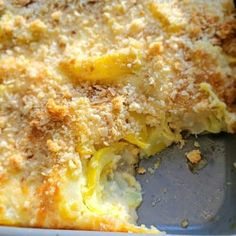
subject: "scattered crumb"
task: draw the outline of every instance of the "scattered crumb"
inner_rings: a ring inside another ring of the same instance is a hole
[[[143,167],[138,167],[136,170],[138,174],[142,175],[146,173],[146,169]]]
[[[159,168],[161,164],[161,159],[159,157],[156,162],[154,164],[154,168],[155,170]]]
[[[200,150],[193,150],[185,154],[187,158],[192,164],[196,164],[200,162],[201,160],[202,159]]]
[[[153,56],[161,54],[163,51],[163,46],[162,42],[154,42],[149,45],[148,54],[149,56]]]
[[[152,167],[150,167],[149,166],[148,171],[152,176],[155,172],[155,171]]]
[[[51,15],[51,18],[55,21],[59,21],[61,17],[62,13],[61,11],[55,11],[57,12],[53,12]]]
[[[178,146],[179,149],[182,149],[186,143],[187,142],[183,139],[179,141]]]
[[[185,154],[188,161],[187,162],[188,166],[190,171],[194,174],[206,167],[208,163],[207,159],[203,158],[201,155],[201,151],[196,149]]]
[[[180,226],[183,228],[187,228],[189,226],[189,222],[188,219],[185,219],[181,221]]]
[[[194,142],[194,146],[198,148],[200,147],[200,146],[199,142],[195,141]]]
[[[58,153],[56,152],[60,151],[60,146],[55,142],[50,139],[48,139],[47,142],[47,146],[49,151],[54,153]]]
[[[48,101],[46,105],[46,107],[48,111],[48,113],[52,116],[54,120],[63,120],[67,114],[67,111],[65,107],[61,105],[57,105],[54,100],[55,99],[48,99]]]

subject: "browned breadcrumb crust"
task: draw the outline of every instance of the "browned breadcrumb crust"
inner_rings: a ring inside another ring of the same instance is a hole
[[[0,224],[36,227],[78,229],[130,232],[146,232],[145,229],[132,226],[136,218],[128,214],[126,209],[119,210],[120,215],[114,215],[112,211],[103,214],[91,211],[84,204],[82,193],[86,190],[86,169],[89,161],[95,152],[116,142],[123,141],[129,135],[140,137],[146,129],[159,128],[161,133],[163,127],[168,127],[172,135],[177,134],[184,130],[194,133],[227,131],[236,132],[235,113],[236,109],[235,14],[232,0],[199,1],[191,0],[178,1],[134,0],[75,1],[71,0],[32,1],[28,0],[0,0],[0,156]],[[89,61],[89,67],[83,66],[73,73],[74,79],[67,73],[62,72],[60,65],[69,60],[79,61]],[[195,149],[188,157],[191,162],[196,163],[201,159],[200,152]],[[139,151],[135,148],[132,154],[138,158]],[[96,68],[95,63],[109,66]],[[165,145],[182,140],[173,139]],[[209,84],[210,88],[202,86],[203,82]],[[116,79],[109,78],[109,74],[115,75]],[[86,78],[79,78],[82,71]],[[129,63],[124,67],[127,55]],[[101,76],[97,79],[94,71]],[[216,98],[208,90],[216,94]]]

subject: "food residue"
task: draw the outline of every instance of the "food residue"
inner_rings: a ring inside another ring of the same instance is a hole
[[[195,141],[194,142],[194,146],[197,148],[201,147],[200,146],[199,142]]]
[[[185,154],[187,158],[192,164],[196,164],[200,162],[201,160],[202,159],[200,150],[196,150],[198,149],[194,150],[193,150]]]
[[[189,222],[188,219],[183,219],[185,220],[182,220],[180,224],[182,228],[187,228],[189,226]]]
[[[146,169],[143,167],[138,167],[136,170],[138,174],[142,175],[146,173]]]
[[[155,170],[160,168],[161,163],[161,159],[159,157],[154,164],[154,168]]]

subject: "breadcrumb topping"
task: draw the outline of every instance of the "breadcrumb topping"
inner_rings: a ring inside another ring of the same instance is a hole
[[[155,153],[175,142],[181,142],[181,132],[186,131],[195,134],[205,131],[216,133],[221,131],[236,132],[236,117],[235,18],[233,1],[229,0],[203,1],[205,0],[171,1],[146,0],[82,1],[62,0],[58,1],[0,0],[0,156],[0,182],[1,186],[0,201],[0,224],[57,228],[75,228],[96,230],[144,232],[146,230],[129,225],[136,219],[128,214],[117,217],[91,213],[81,200],[86,189],[88,163],[97,151],[118,142],[128,142],[145,153]],[[194,150],[186,155],[190,162],[196,163],[201,160],[200,150]],[[124,214],[130,210],[121,207],[116,211]],[[144,174],[145,170],[139,168],[137,173]],[[139,151],[134,152],[137,161]],[[125,220],[120,222],[117,218]]]

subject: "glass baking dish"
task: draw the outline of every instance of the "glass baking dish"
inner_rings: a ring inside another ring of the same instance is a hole
[[[145,175],[136,175],[143,188],[143,201],[138,210],[139,219],[137,223],[149,226],[153,225],[170,235],[176,234],[181,235],[231,235],[236,234],[236,167],[234,163],[236,164],[236,135],[222,134],[216,135],[204,135],[197,137],[192,136],[188,138],[185,146],[181,149],[175,145],[167,149],[161,153],[149,159],[141,160],[140,165],[146,169]],[[113,233],[67,230],[35,229],[12,227],[0,227],[0,236],[42,236],[73,236],[88,235],[95,236],[126,235],[123,233]],[[184,154],[196,148],[196,141],[200,144],[200,148],[205,165],[194,171],[190,169]]]

